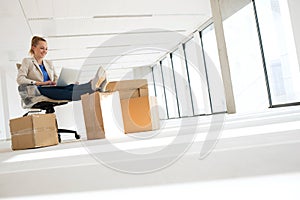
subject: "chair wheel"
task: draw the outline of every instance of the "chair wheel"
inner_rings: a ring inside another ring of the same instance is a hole
[[[75,138],[78,139],[80,139],[80,135],[76,134],[75,133]]]
[[[58,142],[61,143],[61,136],[62,135],[58,134]]]

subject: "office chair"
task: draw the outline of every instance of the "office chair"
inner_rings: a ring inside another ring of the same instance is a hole
[[[38,90],[36,86],[34,85],[20,85],[19,87],[18,85],[18,90],[21,97],[21,104],[22,108],[26,109],[29,111],[23,115],[23,117],[28,115],[29,113],[33,113],[45,111],[45,114],[54,113],[55,113],[55,111],[54,107],[67,104],[70,101],[66,100],[54,100],[44,96],[40,95]],[[61,141],[61,137],[60,133],[71,133],[75,134],[75,139],[80,139],[80,135],[75,131],[74,130],[62,129],[58,128],[58,125],[56,120],[57,129],[58,133],[58,139],[60,143]],[[16,64],[18,69],[21,67],[21,64]]]

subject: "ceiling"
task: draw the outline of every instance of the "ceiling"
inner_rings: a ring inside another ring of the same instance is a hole
[[[0,40],[0,70],[15,71],[15,62],[21,62],[23,57],[28,57],[31,37],[35,35],[45,37],[48,42],[49,51],[46,59],[53,60],[58,69],[65,67],[80,69],[85,72],[87,77],[101,65],[110,70],[121,71],[125,69],[152,65],[167,52],[172,49],[211,17],[210,0],[112,0],[108,1],[100,0],[6,0],[0,2],[0,24],[2,28]]]

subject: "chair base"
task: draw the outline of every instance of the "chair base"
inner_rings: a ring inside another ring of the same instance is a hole
[[[28,114],[35,113],[39,113],[44,110],[45,112],[45,114],[55,113],[55,111],[54,107],[57,106],[64,105],[68,103],[66,102],[39,102],[32,106],[32,107],[28,112],[23,115],[23,117],[27,116]],[[58,126],[57,121],[56,119],[56,124],[58,136],[59,143],[61,142],[61,138],[60,133],[71,133],[75,134],[75,138],[78,139],[80,139],[80,135],[77,132],[77,131],[65,129],[59,129]]]
[[[60,144],[61,142],[61,137],[60,133],[74,133],[75,135],[75,137],[77,140],[80,139],[80,136],[77,132],[77,131],[65,129],[58,129],[57,133],[58,131],[58,139]]]

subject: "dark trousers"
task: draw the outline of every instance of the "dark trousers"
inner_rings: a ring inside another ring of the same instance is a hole
[[[76,101],[81,99],[80,96],[84,94],[89,93],[89,94],[94,92],[91,87],[91,83],[87,83],[78,85],[74,84],[71,84],[66,86],[62,86],[44,87],[38,86],[38,88],[40,92],[42,95],[55,100],[63,100]]]

